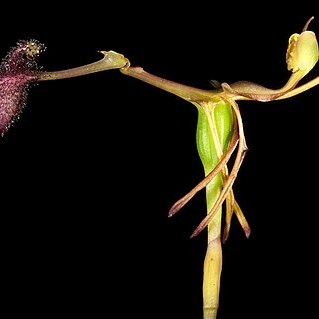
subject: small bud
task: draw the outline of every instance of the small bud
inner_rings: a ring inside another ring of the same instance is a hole
[[[36,59],[41,51],[43,50],[43,45],[35,40],[31,40],[27,41],[21,41],[9,52],[0,65],[0,135],[2,135],[8,130],[11,125],[19,116],[24,108],[29,85],[37,80],[37,70]]]

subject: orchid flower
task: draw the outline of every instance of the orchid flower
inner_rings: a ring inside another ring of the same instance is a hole
[[[319,76],[298,87],[299,82],[310,72],[318,61],[319,55],[318,45],[315,33],[307,29],[313,17],[311,17],[305,25],[300,34],[296,33],[289,38],[288,47],[286,55],[287,68],[291,73],[286,83],[280,89],[271,89],[252,82],[242,81],[231,83],[224,83],[212,82],[214,87],[210,90],[204,90],[171,81],[151,74],[140,67],[131,66],[131,62],[123,55],[112,51],[101,51],[103,58],[96,62],[83,66],[62,71],[46,72],[40,70],[36,67],[35,59],[44,47],[35,40],[18,43],[16,47],[12,49],[2,63],[0,69],[0,131],[2,135],[19,116],[25,104],[26,93],[30,84],[36,82],[69,78],[112,69],[119,69],[122,74],[135,78],[173,94],[193,104],[198,110],[196,143],[199,155],[203,165],[205,178],[172,206],[168,213],[169,218],[173,216],[202,189],[206,188],[207,215],[194,230],[190,237],[195,237],[207,227],[208,238],[203,273],[203,319],[214,319],[217,315],[219,300],[220,280],[222,268],[222,244],[226,242],[229,235],[232,217],[234,213],[244,231],[246,237],[250,236],[250,227],[234,195],[233,186],[247,150],[243,122],[237,101],[243,100],[265,102],[287,99],[303,92],[319,84]],[[233,155],[235,157],[231,169],[227,166]],[[225,213],[224,225],[222,225],[222,213]]]

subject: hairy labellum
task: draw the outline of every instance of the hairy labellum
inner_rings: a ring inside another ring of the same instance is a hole
[[[41,51],[43,50],[43,46],[38,41],[32,40],[27,41],[21,41],[9,52],[0,65],[0,135],[3,135],[14,121],[18,118],[25,105],[26,98],[29,85],[37,80],[37,70],[36,59]]]

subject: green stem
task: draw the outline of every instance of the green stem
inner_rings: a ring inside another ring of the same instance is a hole
[[[219,303],[220,283],[222,268],[222,249],[220,237],[221,233],[221,226],[222,208],[219,208],[216,214],[208,226],[208,243],[204,262],[203,277],[203,315],[204,319],[216,319],[218,308]],[[221,187],[217,184],[213,185],[214,186],[208,185],[206,192],[208,212],[212,208],[214,203],[220,192]]]

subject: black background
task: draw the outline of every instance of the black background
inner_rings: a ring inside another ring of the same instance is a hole
[[[202,191],[175,217],[168,219],[167,213],[172,204],[203,178],[203,170],[197,154],[195,139],[197,112],[194,106],[168,93],[113,70],[77,78],[40,83],[30,89],[27,106],[20,119],[0,141],[1,197],[1,287],[4,307],[0,311],[43,318],[60,315],[91,318],[111,317],[168,318],[202,318],[202,270],[206,241],[205,231],[192,240],[188,238],[205,214],[205,195]],[[308,18],[315,15],[309,29],[317,31],[319,27],[319,14],[310,7],[308,12],[267,13],[259,8],[237,8],[230,4],[219,8],[197,3],[174,8],[162,3],[128,5],[112,3],[67,6],[55,3],[47,7],[15,6],[6,13],[9,20],[1,22],[1,53],[2,57],[20,39],[36,39],[45,44],[48,49],[40,56],[39,63],[47,71],[75,67],[100,59],[99,50],[113,50],[125,55],[131,62],[156,75],[192,86],[210,89],[209,79],[230,83],[239,80],[250,80],[272,88],[280,88],[289,76],[285,61],[285,54],[290,34],[301,31]],[[251,226],[252,236],[247,240],[234,218],[229,239],[225,245],[220,302],[219,318],[255,318],[277,314],[293,315],[311,313],[316,309],[315,296],[310,288],[318,282],[316,257],[317,171],[317,155],[319,86],[289,100],[266,103],[241,101],[240,105],[249,150],[234,186],[235,194]],[[318,76],[318,65],[307,78]]]

